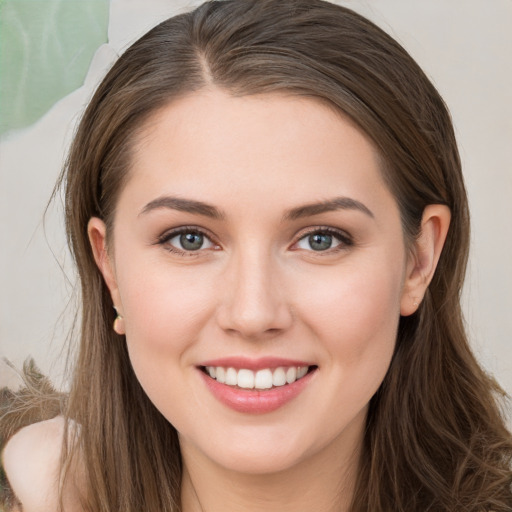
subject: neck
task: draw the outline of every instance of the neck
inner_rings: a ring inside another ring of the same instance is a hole
[[[190,445],[186,440],[181,439],[183,459],[182,501],[182,512],[244,511],[251,512],[309,512],[313,510],[320,512],[349,512],[357,476],[358,464],[360,459],[363,437],[363,429],[354,429],[354,432],[345,432],[337,439],[313,455],[300,461],[291,468],[268,474],[239,473],[220,466]]]

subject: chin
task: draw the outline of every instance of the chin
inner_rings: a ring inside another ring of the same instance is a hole
[[[278,428],[260,425],[251,427],[246,425],[230,430],[223,435],[219,436],[210,431],[211,435],[195,444],[195,449],[201,452],[215,464],[229,471],[249,475],[267,475],[289,470],[299,465],[329,444],[329,439],[311,439],[311,433],[298,430],[291,425],[282,425]]]
[[[241,474],[254,475],[269,475],[289,470],[298,465],[302,462],[303,458],[297,452],[291,453],[279,450],[258,450],[254,452],[246,450],[243,451],[231,452],[217,458],[216,462],[227,470]]]

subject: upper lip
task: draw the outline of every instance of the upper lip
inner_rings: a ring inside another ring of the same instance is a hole
[[[237,369],[246,369],[256,371],[263,369],[274,369],[278,367],[289,367],[294,366],[298,367],[313,366],[311,362],[300,360],[268,356],[259,358],[250,358],[241,356],[239,357],[226,357],[209,360],[197,365],[200,367],[207,367],[211,366],[216,367],[222,367],[226,368],[231,367]]]

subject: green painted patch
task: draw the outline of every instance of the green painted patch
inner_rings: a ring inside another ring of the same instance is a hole
[[[109,8],[109,0],[0,0],[0,135],[10,130],[26,127],[41,117],[54,103],[82,85],[96,49],[107,40]]]

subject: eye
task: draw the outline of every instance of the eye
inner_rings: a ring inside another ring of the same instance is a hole
[[[159,238],[158,242],[171,252],[175,252],[181,254],[198,252],[199,250],[212,249],[217,247],[205,233],[197,229],[185,228],[180,228],[182,229],[170,231]]]
[[[352,245],[351,239],[346,235],[340,231],[329,228],[322,228],[311,232],[300,238],[296,244],[296,248],[304,250],[319,252],[331,252],[334,250],[340,250],[348,246]]]

